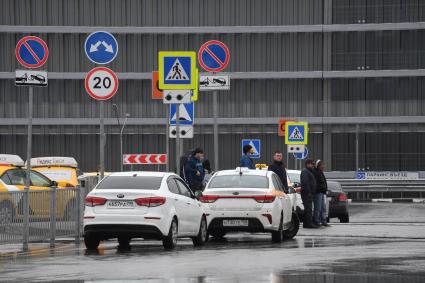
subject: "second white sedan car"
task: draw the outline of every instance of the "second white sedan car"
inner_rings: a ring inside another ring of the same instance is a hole
[[[255,232],[271,232],[273,242],[279,242],[284,238],[292,238],[297,234],[299,227],[299,221],[297,215],[294,211],[291,199],[284,191],[282,183],[277,175],[271,171],[259,170],[250,170],[246,168],[236,168],[236,170],[226,170],[217,172],[211,179],[203,193],[201,200],[204,203],[208,221],[208,232],[214,237],[222,237],[228,232],[238,231]]]
[[[117,238],[120,246],[128,246],[132,238],[138,238],[162,240],[165,249],[173,249],[177,243],[177,238],[186,237],[192,238],[194,246],[204,245],[208,238],[206,217],[202,209],[202,205],[180,177],[173,173],[151,172],[124,172],[122,173],[114,173],[103,179],[87,196],[85,200],[84,227],[84,241],[88,249],[96,249],[102,240]]]

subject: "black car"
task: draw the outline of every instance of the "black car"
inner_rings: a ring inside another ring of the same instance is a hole
[[[348,203],[347,196],[342,190],[340,183],[333,181],[328,181],[328,191],[327,196],[329,200],[329,209],[328,218],[338,218],[341,223],[348,223],[349,221]]]

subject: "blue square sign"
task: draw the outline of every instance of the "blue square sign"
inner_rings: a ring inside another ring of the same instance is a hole
[[[303,125],[289,125],[287,135],[288,133],[288,141],[292,143],[293,142],[297,142],[301,143],[305,142],[306,136],[305,130],[305,126]]]
[[[179,124],[182,125],[193,125],[194,121],[194,103],[192,102],[193,103],[181,104],[170,104],[170,108],[169,123],[171,125],[176,125],[176,116],[177,105],[179,105]]]
[[[243,154],[243,147],[246,145],[250,145],[253,147],[254,151],[254,153],[249,155],[251,158],[255,158],[256,159],[260,158],[261,154],[261,140],[259,139],[243,139],[242,142],[242,156]]]

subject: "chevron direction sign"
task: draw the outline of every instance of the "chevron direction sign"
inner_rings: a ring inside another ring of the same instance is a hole
[[[124,165],[129,164],[166,164],[167,162],[167,155],[165,154],[126,154],[124,155],[123,156],[123,163]]]

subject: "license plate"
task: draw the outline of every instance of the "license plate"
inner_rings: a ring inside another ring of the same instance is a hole
[[[223,220],[223,226],[248,226],[248,220]]]
[[[134,208],[135,206],[134,201],[128,200],[129,201],[121,200],[115,200],[117,201],[111,200],[113,201],[108,201],[107,207],[110,208]]]

